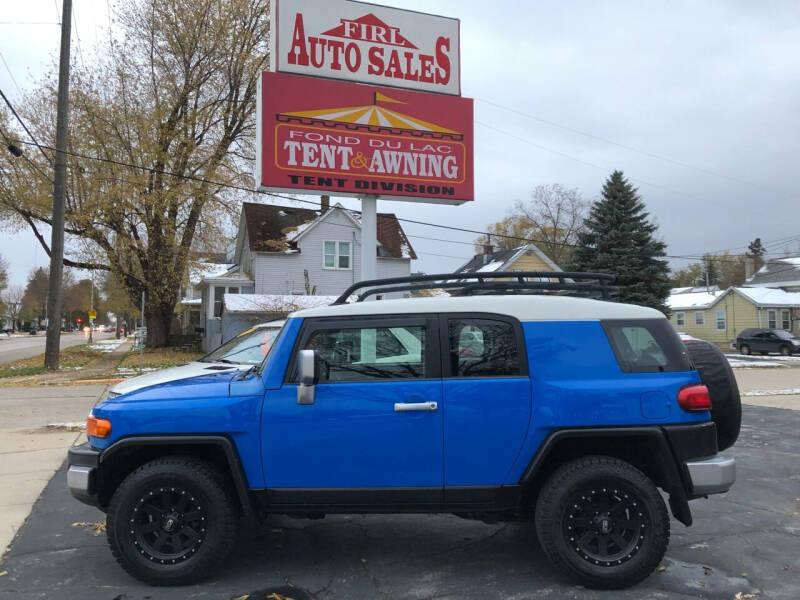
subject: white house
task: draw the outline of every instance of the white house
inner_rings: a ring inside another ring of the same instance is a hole
[[[361,280],[361,225],[359,215],[345,209],[339,204],[319,210],[244,202],[232,262],[223,271],[204,276],[199,285],[202,299],[201,320],[205,325],[205,348],[212,348],[222,342],[222,318],[225,294],[247,294],[282,296],[312,295],[337,297],[350,285]],[[396,216],[390,213],[379,213],[377,217],[376,278],[410,276],[410,261],[417,257]]]

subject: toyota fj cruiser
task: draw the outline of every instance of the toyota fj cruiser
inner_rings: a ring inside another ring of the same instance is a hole
[[[576,581],[591,587],[618,588],[637,583],[655,569],[668,548],[670,518],[658,487],[668,494],[672,515],[687,526],[692,522],[688,500],[728,491],[735,478],[735,460],[717,453],[735,442],[741,418],[738,389],[725,359],[713,346],[696,340],[683,344],[660,311],[603,300],[613,291],[608,275],[567,273],[507,272],[427,276],[363,282],[350,287],[333,306],[299,311],[289,317],[261,365],[244,372],[213,372],[108,396],[93,409],[87,420],[88,443],[69,451],[68,485],[74,496],[107,512],[107,537],[113,555],[129,574],[153,585],[184,584],[208,575],[232,549],[239,516],[262,518],[275,512],[318,518],[330,513],[447,513],[488,522],[511,520],[533,522],[543,550],[556,567]],[[372,295],[429,288],[449,289],[453,295],[361,302]]]

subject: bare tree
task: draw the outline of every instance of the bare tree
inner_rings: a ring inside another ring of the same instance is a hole
[[[475,241],[476,249],[479,253],[483,246],[491,241],[492,246],[502,250],[509,249],[529,243],[533,243],[560,266],[569,264],[579,233],[584,228],[583,222],[588,213],[588,203],[584,201],[579,191],[575,188],[567,188],[559,184],[543,184],[535,187],[530,200],[526,203],[518,201],[505,218],[488,226],[489,237],[481,236]]]
[[[6,319],[11,322],[11,329],[15,331],[22,304],[22,299],[24,295],[24,288],[19,285],[10,285],[4,289],[0,295],[0,299],[3,303]]]
[[[222,242],[223,228],[237,208],[237,199],[224,189],[224,184],[252,185],[251,166],[255,136],[255,105],[258,76],[268,65],[269,0],[135,0],[122,4],[116,17],[121,34],[100,51],[93,64],[72,69],[68,189],[65,219],[67,239],[65,265],[114,273],[135,306],[145,292],[149,346],[165,346],[179,290],[195,246]],[[31,228],[49,255],[49,248],[42,232],[51,221],[49,161],[37,151],[29,151],[24,158],[0,161],[0,215],[7,216],[17,225]],[[19,105],[38,140],[50,142],[55,104],[53,75]],[[12,121],[0,111],[0,125]]]

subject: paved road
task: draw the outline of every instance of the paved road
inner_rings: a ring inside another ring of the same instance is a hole
[[[9,337],[0,333],[0,365],[35,356],[44,353],[46,337],[44,332],[40,332],[35,336],[15,336]],[[61,340],[61,349],[81,344],[88,342],[88,335],[82,332],[62,333]],[[102,333],[94,332],[93,338],[97,340],[111,338],[114,333]]]
[[[672,538],[663,567],[638,586],[619,592],[592,592],[556,577],[535,541],[533,526],[522,523],[487,525],[446,515],[331,516],[319,521],[273,518],[267,526],[247,528],[230,562],[205,584],[178,589],[148,587],[132,579],[114,562],[103,535],[80,523],[103,521],[103,513],[71,500],[66,489],[63,469],[50,481],[0,569],[9,572],[0,579],[0,598],[78,598],[82,600],[202,598],[226,600],[249,594],[250,600],[274,599],[273,591],[293,599],[495,599],[561,598],[614,600],[707,598],[731,600],[741,591],[743,598],[800,599],[800,470],[800,411],[746,406],[741,438],[731,452],[737,456],[739,481],[728,494],[692,502],[695,523],[690,529],[672,521]]]

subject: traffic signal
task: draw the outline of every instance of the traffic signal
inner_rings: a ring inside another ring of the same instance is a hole
[[[79,317],[76,319],[77,323],[81,323],[82,321],[83,320]]]

